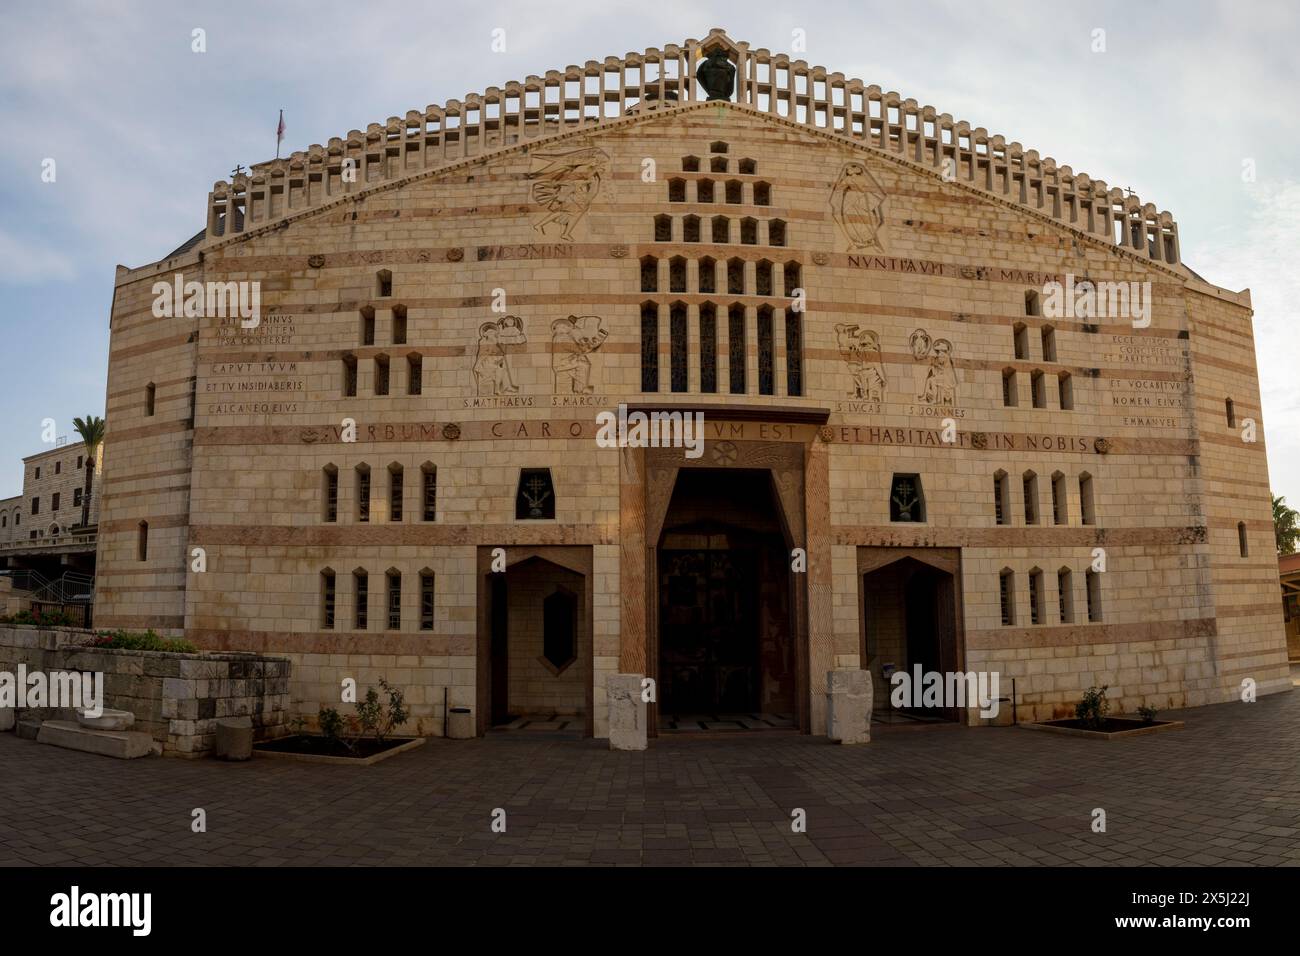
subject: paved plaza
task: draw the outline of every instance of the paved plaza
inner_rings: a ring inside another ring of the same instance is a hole
[[[312,765],[263,757],[244,764],[157,758],[117,761],[0,735],[0,865],[495,865],[678,864],[729,865],[1300,865],[1300,692],[1180,712],[1186,728],[1117,742],[1099,742],[1027,730],[944,727],[881,731],[867,747],[838,747],[823,739],[776,732],[707,737],[662,736],[644,753],[610,752],[603,741],[505,733],[470,741],[430,740],[422,747],[368,768]],[[206,810],[207,833],[191,832],[193,809]],[[792,833],[791,812],[806,810],[807,833]],[[1106,833],[1092,832],[1093,808],[1106,810]],[[491,832],[495,808],[506,811],[506,833]]]

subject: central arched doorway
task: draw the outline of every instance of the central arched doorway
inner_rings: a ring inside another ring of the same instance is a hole
[[[798,672],[796,631],[792,609],[796,606],[790,549],[769,470],[692,468],[678,471],[657,547],[657,619],[658,727],[661,732],[704,732],[797,729]]]

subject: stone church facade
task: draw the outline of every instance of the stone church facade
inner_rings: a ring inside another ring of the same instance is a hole
[[[1176,222],[1150,204],[917,102],[713,32],[705,39],[562,69],[357,130],[214,185],[203,232],[163,261],[118,272],[113,303],[96,623],[185,635],[204,648],[278,653],[292,659],[292,699],[305,716],[337,702],[342,679],[403,686],[420,733],[442,733],[445,704],[471,708],[478,733],[526,714],[556,715],[608,737],[611,677],[653,677],[650,735],[699,718],[825,733],[828,672],[869,670],[883,706],[890,669],[997,671],[1021,718],[1061,716],[1095,683],[1125,712],[1236,700],[1246,679],[1262,694],[1289,688],[1248,293],[1218,289],[1182,264]],[[701,447],[605,447],[597,415],[619,409],[703,416]],[[254,327],[232,314],[157,315],[160,291],[181,281],[258,284],[261,317]],[[1055,311],[1054,282],[1073,294],[1110,289],[1107,308]],[[1116,315],[1116,290],[1133,293],[1128,312]]]

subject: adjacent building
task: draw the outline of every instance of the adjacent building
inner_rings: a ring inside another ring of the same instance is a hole
[[[1249,294],[1218,288],[1184,264],[1174,217],[1128,193],[910,98],[712,32],[704,39],[576,65],[371,124],[214,185],[200,234],[162,261],[118,271],[113,305],[96,622],[185,635],[205,648],[274,652],[291,658],[294,705],[306,715],[338,702],[341,680],[402,685],[422,733],[441,733],[445,704],[472,708],[479,732],[533,714],[608,735],[608,678],[621,672],[654,680],[650,730],[789,727],[824,733],[828,671],[870,670],[881,707],[892,671],[998,671],[1021,716],[1064,716],[1088,686],[1105,684],[1119,711],[1235,700],[1247,680],[1262,694],[1289,689]]]

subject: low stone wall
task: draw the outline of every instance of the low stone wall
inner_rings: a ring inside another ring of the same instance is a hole
[[[94,632],[71,628],[41,628],[9,625],[0,627],[0,671],[16,672],[19,663],[29,671],[72,671],[104,673],[104,707],[131,711],[136,719],[133,729],[147,733],[163,745],[164,756],[202,756],[213,748],[216,719],[229,716],[250,716],[256,739],[269,739],[287,733],[290,661],[282,658],[240,653],[184,653],[80,647]],[[76,720],[72,710],[45,708],[31,712],[42,719]]]

